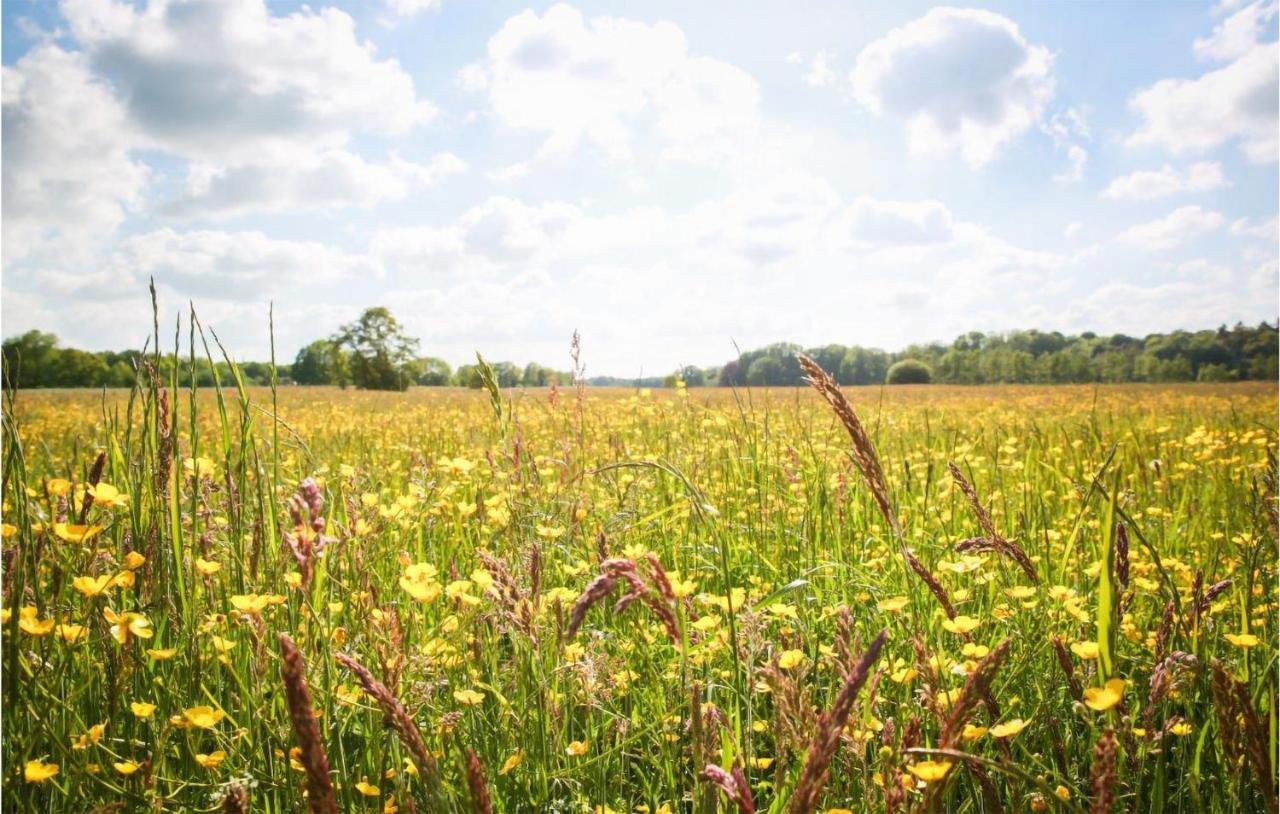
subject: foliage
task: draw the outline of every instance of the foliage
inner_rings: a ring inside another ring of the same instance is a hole
[[[932,380],[932,372],[926,364],[915,359],[905,359],[893,364],[889,369],[886,375],[886,384],[929,384]]]
[[[405,390],[414,381],[409,366],[414,359],[419,340],[408,336],[390,311],[384,307],[373,307],[365,310],[357,321],[342,327],[333,338],[333,344],[345,350],[349,356],[349,365],[353,382],[361,388],[375,390]]]

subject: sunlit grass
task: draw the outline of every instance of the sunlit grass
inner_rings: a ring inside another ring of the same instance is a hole
[[[498,411],[483,392],[439,391],[379,394],[316,388],[188,393],[142,377],[135,392],[19,392],[6,410],[4,470],[3,809],[83,812],[118,802],[127,810],[215,810],[234,785],[247,790],[252,811],[302,811],[306,783],[286,703],[277,635],[286,632],[299,647],[340,811],[430,810],[430,782],[378,703],[334,656],[351,655],[405,708],[439,771],[441,807],[484,810],[466,752],[473,749],[495,811],[691,811],[731,802],[700,774],[708,764],[740,772],[759,811],[787,808],[824,711],[832,705],[849,666],[883,627],[889,638],[844,727],[818,809],[1088,810],[1103,798],[1137,811],[1263,811],[1274,794],[1276,681],[1275,394],[1272,385],[849,389],[882,464],[900,538],[888,526],[850,456],[850,437],[812,391],[504,391]],[[984,532],[946,465],[952,460],[974,488],[998,533],[1029,554],[1038,583],[1000,552],[954,546]],[[993,652],[989,692],[945,739],[948,719],[968,676]],[[568,636],[574,603],[603,572],[619,579]],[[955,605],[954,619],[903,561],[900,539]],[[613,605],[631,589],[630,568],[645,593],[619,612]]]

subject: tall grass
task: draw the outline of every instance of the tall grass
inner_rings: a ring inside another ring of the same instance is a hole
[[[143,367],[131,392],[9,392],[4,417],[3,807],[5,811],[635,811],[804,811],[1013,810],[1274,811],[1276,744],[1275,391],[1265,386],[926,388],[843,392],[810,361],[805,370],[819,391],[529,391],[370,393],[315,389],[186,388]],[[191,366],[227,355],[191,314],[174,332]]]

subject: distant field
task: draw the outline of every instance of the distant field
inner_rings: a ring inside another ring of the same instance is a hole
[[[249,795],[251,811],[299,811],[332,795],[339,811],[1026,811],[1274,811],[1277,695],[1276,384],[1175,385],[845,388],[857,417],[842,416],[813,389],[576,390],[480,391],[416,388],[402,395],[317,388],[202,390],[193,407],[187,390],[20,391],[7,406],[4,442],[3,801],[4,811],[217,810],[226,796]],[[282,659],[282,632],[295,643],[302,661]]]

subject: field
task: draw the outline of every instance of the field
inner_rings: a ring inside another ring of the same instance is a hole
[[[1277,703],[1275,385],[866,388],[778,390],[413,390],[405,395],[295,388],[191,392],[168,383],[124,391],[20,391],[6,405],[4,445],[3,802],[4,811],[301,811],[383,811],[707,812],[712,811],[1274,811]]]

